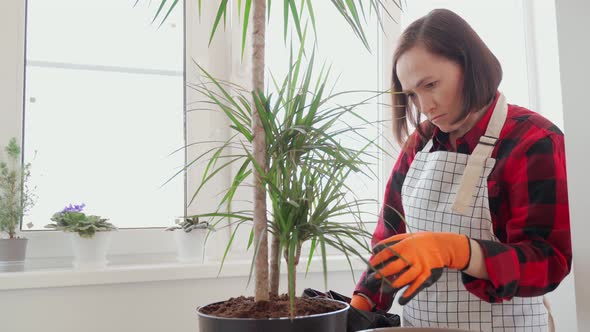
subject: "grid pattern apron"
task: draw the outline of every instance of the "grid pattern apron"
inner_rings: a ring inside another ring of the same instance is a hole
[[[402,189],[402,200],[408,232],[430,231],[439,232],[451,232],[464,234],[471,238],[498,241],[493,231],[489,207],[487,179],[496,161],[490,157],[507,115],[507,106],[504,96],[500,95],[486,131],[471,155],[443,151],[429,152],[432,146],[432,139],[428,142],[422,151],[418,152],[405,178]],[[542,297],[514,298],[510,301],[492,304],[481,300],[466,290],[462,283],[460,271],[445,269],[441,277],[435,284],[423,290],[403,308],[404,326],[429,327],[446,327],[463,329],[473,331],[549,331],[549,316]]]

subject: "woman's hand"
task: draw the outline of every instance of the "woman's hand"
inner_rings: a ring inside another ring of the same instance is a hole
[[[403,305],[410,301],[418,292],[436,282],[440,277],[445,267],[464,271],[469,266],[471,254],[471,241],[467,236],[454,233],[428,232],[408,233],[393,236],[378,243],[373,250],[374,255],[370,261],[371,266],[376,270],[371,277],[378,280],[384,277],[391,282],[391,286],[395,291],[408,285],[410,285],[399,300],[399,304]]]
[[[368,311],[372,311],[374,306],[372,302],[365,296],[360,294],[356,294],[352,296],[350,304],[353,307],[359,310]]]

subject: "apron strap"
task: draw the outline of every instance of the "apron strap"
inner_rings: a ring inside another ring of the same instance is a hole
[[[433,145],[433,141],[431,138],[423,148],[421,151],[422,152],[429,153]]]
[[[463,215],[468,208],[472,205],[473,194],[485,169],[486,160],[490,158],[505,122],[507,115],[507,104],[504,95],[500,93],[485,134],[480,137],[479,142],[472,153],[468,158],[467,164],[455,198],[454,204],[451,209],[455,213]]]

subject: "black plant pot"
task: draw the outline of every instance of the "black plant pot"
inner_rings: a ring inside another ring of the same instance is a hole
[[[346,306],[339,310],[331,312],[307,316],[302,316],[296,317],[292,320],[287,317],[283,318],[259,319],[237,318],[227,318],[208,315],[201,312],[202,307],[198,309],[199,323],[199,332],[297,332],[301,331],[306,332],[344,332],[347,328],[347,317],[349,306],[346,302],[336,301]]]
[[[358,331],[361,332],[470,332],[467,330],[463,330],[448,328],[431,328],[427,327],[423,328],[419,327],[395,327],[393,328],[382,328],[366,330]]]

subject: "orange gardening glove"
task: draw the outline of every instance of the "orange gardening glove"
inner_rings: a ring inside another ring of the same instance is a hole
[[[405,305],[421,290],[435,283],[441,277],[444,267],[460,270],[466,269],[469,264],[471,252],[469,237],[454,233],[428,232],[408,233],[393,236],[378,243],[373,250],[373,256],[370,261],[372,268],[376,270],[371,277],[379,280],[384,277],[391,282],[391,287],[395,292],[407,285],[411,285],[402,295],[399,300],[400,305]]]
[[[360,310],[367,311],[372,311],[373,306],[368,299],[363,296],[356,294],[352,296],[350,304],[353,307]]]

